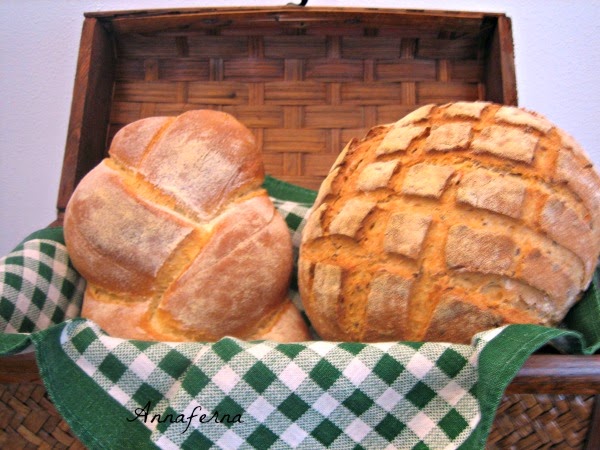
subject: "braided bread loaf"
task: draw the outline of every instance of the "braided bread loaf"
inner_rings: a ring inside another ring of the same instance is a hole
[[[600,251],[600,178],[581,148],[568,136],[542,116],[517,108],[482,102],[459,102],[442,106],[424,105],[396,123],[373,128],[364,139],[349,142],[322,184],[317,199],[303,233],[299,264],[299,286],[306,312],[319,335],[325,339],[369,341],[394,340],[415,340],[469,342],[475,332],[510,323],[558,324],[590,282]]]
[[[301,315],[286,297],[292,268],[292,247],[289,229],[260,185],[264,179],[262,159],[251,132],[231,116],[220,111],[189,111],[177,117],[157,117],[140,120],[125,127],[114,136],[108,157],[82,179],[69,202],[65,216],[65,240],[74,265],[87,280],[82,315],[95,321],[111,335],[125,338],[172,341],[193,340],[215,340],[226,335],[247,339],[305,340],[310,337]]]

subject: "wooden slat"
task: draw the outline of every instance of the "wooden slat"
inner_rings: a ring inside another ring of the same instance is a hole
[[[325,36],[266,36],[264,39],[264,51],[265,57],[270,58],[302,59],[303,58],[321,58],[326,56],[327,52],[326,40]]]
[[[127,81],[116,83],[114,97],[115,101],[120,102],[153,102],[172,103],[177,94],[177,85],[169,81],[156,81],[152,82],[142,81]]]
[[[400,83],[371,82],[373,83],[343,83],[341,89],[342,102],[347,104],[366,105],[379,105],[402,103],[400,87]]]
[[[484,81],[486,86],[486,100],[517,106],[518,101],[514,60],[514,51],[511,20],[504,16],[496,18],[495,24],[489,49],[489,54],[486,60],[486,64]]]
[[[284,153],[289,152],[293,153],[316,152],[320,152],[325,150],[326,133],[324,130],[312,129],[290,129],[284,128],[282,129],[268,129],[264,131],[264,139],[263,150],[267,152],[280,152]]]
[[[137,11],[86,13],[87,17],[94,17],[110,21],[116,33],[150,33],[162,30],[201,30],[207,28],[221,29],[227,27],[235,29],[256,25],[264,27],[282,27],[288,24],[321,25],[329,28],[333,25],[343,25],[349,16],[354,23],[359,23],[365,26],[398,26],[412,34],[417,33],[421,30],[443,29],[461,33],[473,33],[478,31],[481,19],[486,16],[499,16],[495,13],[447,11],[432,11],[397,9],[332,8],[328,7],[294,8],[241,8],[193,8],[174,10],[141,10]]]
[[[184,81],[191,81],[208,80],[209,76],[209,63],[208,59],[178,58],[180,59],[163,59],[158,61],[158,79],[161,80]]]
[[[399,104],[395,105],[385,105],[377,107],[377,117],[376,122],[379,124],[386,124],[395,122],[399,120],[406,115],[412,111],[418,108],[418,105],[412,105]]]
[[[39,370],[36,362],[34,353],[27,353],[23,354],[0,357],[0,383],[9,383],[20,382],[39,381],[40,377]]]
[[[452,60],[450,63],[450,80],[472,82],[478,82],[483,79],[485,68],[483,61],[475,60]]]
[[[473,101],[479,100],[478,95],[478,87],[476,83],[452,82],[419,82],[417,85],[417,101],[422,104],[435,103],[443,103],[462,100]]]
[[[308,82],[273,82],[265,83],[265,104],[294,105],[307,105],[324,104],[327,96],[326,85],[322,83],[306,81]]]
[[[389,82],[404,81],[436,80],[436,62],[433,60],[420,60],[398,59],[392,61],[388,60],[384,60],[376,63],[375,68],[376,79],[379,81]]]
[[[313,79],[325,82],[332,82],[347,81],[351,80],[358,81],[362,80],[363,76],[363,62],[350,59],[342,59],[338,58],[332,59],[321,58],[313,59],[306,60],[305,71],[305,79]]]
[[[302,174],[302,157],[301,153],[285,152],[283,155],[282,176],[298,176]]]
[[[117,60],[115,71],[115,80],[143,80],[145,77],[145,73],[144,64],[145,60],[140,58],[136,59],[123,59]]]
[[[360,108],[353,106],[331,106],[319,105],[317,106],[306,106],[304,109],[304,126],[308,128],[338,129],[345,128],[359,128],[364,126],[364,120]]]
[[[113,102],[111,111],[110,122],[120,124],[126,124],[134,121],[140,119],[140,114],[141,104],[136,102]]]
[[[188,53],[190,57],[218,58],[226,56],[232,58],[239,58],[248,56],[249,51],[248,46],[249,38],[246,36],[224,36],[190,35],[188,38]]]
[[[417,57],[421,58],[440,59],[473,59],[477,57],[477,53],[479,46],[479,41],[473,37],[472,38],[450,39],[420,39],[418,44]]]
[[[559,393],[584,394],[600,394],[600,355],[581,356],[561,355],[533,355],[527,361],[512,382],[507,390],[508,393]]]
[[[189,83],[188,98],[188,102],[193,103],[228,105],[243,104],[247,103],[248,93],[248,87],[244,83],[232,82],[197,82]]]
[[[307,174],[308,173],[314,174],[315,176],[324,177],[328,174],[331,168],[337,157],[337,153],[331,153],[329,154],[322,154],[320,155],[308,154],[304,156],[304,161]]]
[[[260,105],[256,106],[250,105],[234,105],[223,107],[223,111],[230,113],[243,123],[250,128],[283,128],[283,115],[282,108],[278,106],[274,106]]]
[[[81,178],[104,157],[110,112],[115,63],[111,41],[105,30],[96,19],[90,18],[84,21],[76,72],[68,131],[57,203],[58,212],[63,212],[71,195]]]
[[[283,173],[283,153],[274,151],[263,150],[263,161],[265,172],[273,176],[280,178]]]
[[[157,57],[171,57],[177,54],[177,44],[174,36],[150,35],[127,34],[123,35],[119,35],[116,40],[116,44],[117,54],[119,58],[136,58],[148,56]]]
[[[346,37],[342,39],[342,57],[349,59],[394,59],[400,57],[400,49],[401,37],[392,38],[390,37]]]
[[[596,395],[594,408],[591,419],[591,423],[587,438],[587,443],[586,450],[592,450],[600,448],[600,395]]]
[[[269,81],[273,79],[282,79],[284,71],[284,60],[256,59],[227,59],[224,63],[224,79],[229,80],[237,80],[249,82],[265,81]]]
[[[342,143],[346,143],[353,139],[360,139],[364,137],[372,124],[365,124],[365,128],[352,128],[342,129],[340,137]]]

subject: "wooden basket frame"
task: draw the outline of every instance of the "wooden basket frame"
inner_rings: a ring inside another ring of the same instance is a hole
[[[219,35],[220,30],[243,25],[245,31],[254,27],[286,27],[291,34],[301,35],[313,27],[336,28],[338,36],[359,26],[365,36],[383,30],[399,30],[398,26],[431,28],[448,34],[442,37],[452,38],[452,34],[469,33],[475,23],[481,23],[485,29],[484,56],[479,66],[482,72],[478,84],[478,98],[516,106],[517,100],[511,20],[505,14],[387,9],[335,8],[292,8],[196,8],[173,10],[147,10],[85,14],[77,65],[69,125],[57,203],[57,217],[52,225],[60,225],[68,201],[78,183],[106,154],[108,145],[115,130],[111,130],[111,117],[119,66],[118,36],[146,35],[162,31],[197,33],[201,36]],[[600,355],[576,356],[538,354],[530,357],[508,388],[506,394],[550,394],[595,395],[595,405],[587,440],[587,448],[600,448]],[[0,383],[40,382],[39,373],[33,354],[0,358]],[[288,161],[292,173],[280,177],[312,188],[324,177],[324,173],[313,175],[294,172],[298,167]],[[418,82],[407,81],[401,88],[406,108],[418,106],[415,91]],[[453,64],[443,54],[436,62],[436,77],[446,81]],[[284,71],[292,76],[302,70],[301,63],[284,63]],[[144,79],[151,81],[159,70],[150,63],[144,66]],[[209,69],[217,78],[223,74],[222,62],[211,60]],[[339,41],[332,39],[325,56],[340,55]],[[175,40],[177,51],[186,56],[186,41]],[[290,123],[299,119],[291,106],[285,113]],[[336,146],[340,146],[343,133],[337,132],[331,142]],[[408,40],[404,50],[408,59],[414,50]],[[365,115],[371,114],[371,122],[362,125],[372,125],[377,116],[371,107]],[[340,96],[339,86],[334,86],[328,95]],[[264,52],[261,41],[247,44]],[[147,108],[141,115],[151,115],[152,110]],[[446,50],[454,48],[449,44]],[[362,63],[369,67],[370,62]]]

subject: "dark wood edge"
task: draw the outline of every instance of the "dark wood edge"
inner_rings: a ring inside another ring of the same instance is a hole
[[[162,32],[193,29],[195,27],[215,29],[222,27],[234,27],[238,25],[251,26],[252,24],[282,26],[298,26],[321,25],[332,26],[348,24],[360,24],[366,27],[394,26],[406,22],[415,22],[424,26],[433,26],[460,32],[463,26],[479,24],[486,18],[503,16],[502,14],[477,12],[406,10],[366,8],[332,8],[282,7],[278,8],[233,8],[189,10],[157,10],[116,13],[97,16],[91,14],[85,17],[97,19],[117,34]]]
[[[71,195],[81,178],[101,160],[105,152],[106,140],[114,78],[115,57],[112,41],[108,33],[97,19],[85,18],[83,25],[71,106],[71,110],[57,203],[57,209],[59,213],[64,210]]]
[[[512,32],[512,22],[510,18],[505,16],[498,16],[498,32],[500,48],[500,57],[502,76],[501,75],[502,85],[502,91],[504,100],[504,104],[517,106],[518,102],[518,98],[515,65],[514,44]]]
[[[485,60],[485,100],[513,106],[518,106],[514,58],[514,49],[511,31],[511,20],[505,16],[498,17],[487,17],[484,22],[484,27],[493,29],[488,37],[489,41],[482,49]]]
[[[586,439],[586,450],[596,450],[600,449],[600,394],[595,396],[593,410],[590,425]]]
[[[24,354],[20,354],[8,356],[0,357],[0,383],[7,384],[12,383],[35,382],[41,381],[39,371],[34,353],[26,353]]]
[[[334,13],[358,13],[379,14],[383,13],[412,15],[417,16],[432,16],[466,18],[473,18],[477,19],[487,16],[500,16],[505,14],[494,12],[483,12],[448,10],[437,10],[390,8],[364,8],[342,7],[315,7],[311,6],[301,7],[294,5],[284,5],[283,1],[281,7],[266,6],[262,7],[226,7],[218,8],[210,7],[170,8],[119,10],[94,12],[85,12],[84,16],[90,18],[108,19],[125,18],[145,18],[163,16],[174,16],[196,14],[236,14],[263,13],[268,14],[280,12],[293,12],[315,14]]]
[[[563,394],[600,394],[600,355],[582,356],[558,355],[532,355],[527,361],[509,385],[506,391],[508,393]],[[0,383],[22,382],[39,380],[39,374],[34,354],[29,352],[28,354],[14,355],[0,358]]]
[[[68,127],[66,144],[63,160],[57,205],[58,212],[64,210],[72,192],[75,188],[79,145],[81,137],[81,125],[83,119],[85,100],[85,90],[88,84],[90,62],[91,54],[90,49],[92,45],[94,29],[97,25],[98,21],[93,19],[85,19],[83,25],[79,51],[71,105],[70,119]]]
[[[575,356],[569,355],[544,355],[538,354],[530,357],[509,385],[506,392],[511,393],[584,394],[600,394],[600,355]]]

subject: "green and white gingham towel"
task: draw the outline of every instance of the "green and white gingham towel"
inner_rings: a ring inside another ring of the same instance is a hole
[[[7,333],[21,332],[26,333],[43,330],[54,324],[79,316],[85,282],[70,263],[61,228],[54,228],[40,231],[29,236],[8,255],[0,260],[0,332]]]
[[[229,337],[212,344],[132,341],[110,337],[88,320],[75,318],[85,285],[68,261],[60,229],[47,229],[29,238],[2,261],[0,315],[0,356],[34,349],[42,377],[53,402],[81,440],[90,448],[225,448],[302,448],[307,449],[330,448],[433,448],[483,448],[502,393],[528,356],[539,347],[551,341],[577,353],[592,353],[599,348],[600,301],[598,273],[588,294],[570,314],[567,323],[578,332],[525,325],[502,327],[475,336],[472,345],[396,342],[369,344],[320,341],[284,344],[268,341],[246,342]],[[297,248],[303,221],[315,194],[269,178],[266,185],[279,211],[285,216]],[[45,295],[50,307],[39,301]],[[25,306],[26,296],[34,306]]]

